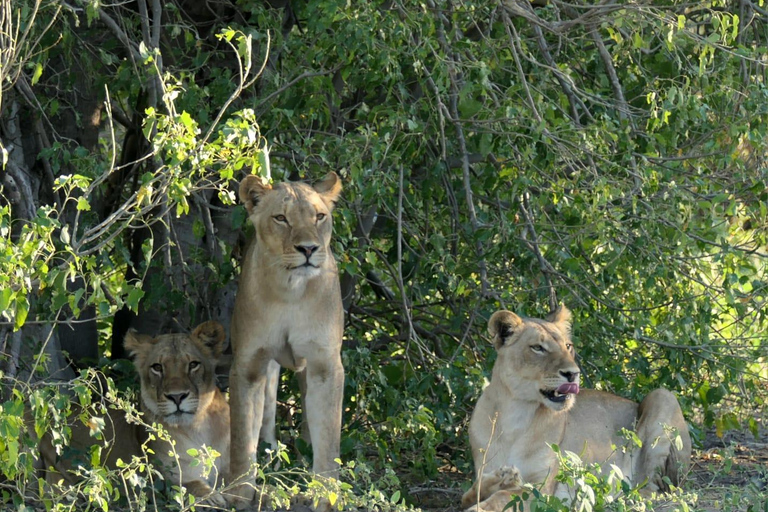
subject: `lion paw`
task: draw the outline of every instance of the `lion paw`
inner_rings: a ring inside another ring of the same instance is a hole
[[[318,499],[316,505],[311,496],[300,494],[291,498],[290,510],[296,512],[331,512],[334,508],[328,499],[323,497]]]
[[[211,494],[204,499],[196,503],[197,506],[204,507],[208,507],[220,509],[224,509],[228,508],[228,503],[224,496],[220,492],[216,491]]]
[[[256,499],[256,492],[254,486],[246,484],[240,484],[227,492],[228,502],[238,510],[250,509],[253,501]]]
[[[497,484],[500,489],[512,489],[521,487],[523,483],[518,469],[513,466],[505,466],[496,470],[493,475],[497,480]]]

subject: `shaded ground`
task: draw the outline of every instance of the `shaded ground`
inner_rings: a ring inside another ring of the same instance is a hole
[[[763,425],[757,438],[751,432],[739,431],[727,432],[721,440],[712,432],[707,432],[702,449],[695,452],[691,473],[686,488],[691,492],[697,493],[700,499],[695,508],[710,511],[750,510],[763,512],[768,511],[768,430]]]
[[[692,466],[684,487],[693,509],[710,512],[768,512],[768,430],[763,425],[757,438],[749,431],[728,431],[722,438],[718,438],[713,430],[706,434],[701,447],[694,450]],[[430,482],[408,489],[415,506],[431,512],[460,512],[458,505],[463,493],[459,490],[467,475],[456,472],[454,468],[445,467],[438,482]]]

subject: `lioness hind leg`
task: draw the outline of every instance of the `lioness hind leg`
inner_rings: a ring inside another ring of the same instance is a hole
[[[512,493],[509,491],[516,491],[522,488],[523,483],[517,468],[505,466],[490,473],[483,475],[475,480],[472,487],[462,496],[462,508],[473,510],[496,510],[501,511],[509,501]],[[499,508],[495,507],[500,504]]]
[[[264,398],[263,415],[259,434],[259,438],[263,440],[273,449],[277,449],[276,422],[277,390],[279,382],[280,372],[280,364],[273,360],[269,362],[267,369]]]
[[[664,389],[657,389],[652,392],[641,402],[638,412],[637,434],[643,444],[639,456],[636,481],[640,483],[647,479],[648,484],[643,494],[670,490],[663,478],[667,476],[673,485],[678,485],[690,462],[691,444],[688,428],[675,395]]]

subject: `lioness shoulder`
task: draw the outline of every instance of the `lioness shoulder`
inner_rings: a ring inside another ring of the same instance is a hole
[[[544,492],[562,497],[570,497],[570,489],[555,480],[559,461],[549,446],[556,443],[561,449],[580,454],[585,463],[601,463],[605,469],[613,464],[620,468],[626,478],[636,485],[646,482],[645,493],[667,489],[669,483],[677,484],[690,459],[691,444],[687,426],[676,398],[670,391],[658,389],[649,394],[641,404],[604,392],[579,389],[580,370],[575,360],[575,350],[571,335],[571,312],[562,306],[544,319],[523,318],[509,311],[497,311],[489,319],[489,331],[498,355],[492,371],[491,381],[478,400],[470,422],[470,439],[476,475],[473,486],[462,498],[462,506],[500,512],[513,494],[519,494],[524,483],[541,484]],[[620,434],[621,429],[635,430],[642,443],[642,448],[614,449],[628,444]]]

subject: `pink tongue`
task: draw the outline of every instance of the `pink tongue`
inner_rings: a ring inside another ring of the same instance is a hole
[[[578,383],[566,383],[562,384],[557,388],[556,392],[563,394],[579,394],[579,387]]]

